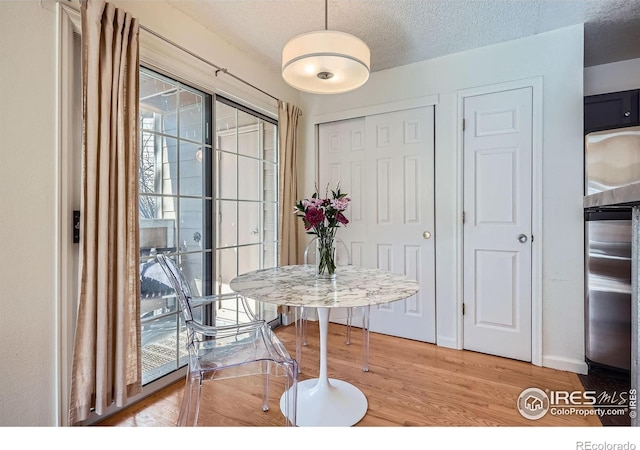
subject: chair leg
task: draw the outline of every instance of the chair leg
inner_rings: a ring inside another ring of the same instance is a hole
[[[294,311],[295,317],[294,317],[296,337],[295,339],[296,349],[296,360],[298,365],[297,367],[298,373],[300,373],[301,353],[301,348],[303,340],[303,329],[304,325],[303,316],[305,315],[305,311],[303,306],[298,307],[294,307]]]
[[[285,363],[284,367],[285,369],[285,396],[284,409],[282,412],[285,418],[285,426],[297,426],[297,386],[299,369],[297,361],[293,360],[289,363]]]
[[[198,418],[202,381],[202,377],[195,377],[190,373],[188,373],[183,398],[179,415],[177,422],[177,426],[196,426]]]
[[[190,401],[190,385],[191,381],[189,372],[187,374],[185,382],[185,386],[179,414],[177,422],[177,426],[186,426],[187,411],[189,407]]]
[[[269,361],[263,361],[262,364],[263,365],[262,372],[263,383],[262,404],[262,410],[265,412],[269,410],[269,396],[270,374],[270,369],[271,365]]]
[[[363,368],[363,372],[369,372],[369,324],[370,306],[368,305],[363,308]]]
[[[307,314],[308,316],[308,308],[306,309],[305,310],[303,306],[302,309],[301,317],[302,325],[302,344],[303,346],[307,346],[307,337],[308,319]]]
[[[351,328],[352,324],[352,318],[353,312],[352,307],[348,307],[350,308],[347,308],[347,322],[346,341],[346,345],[350,345]]]

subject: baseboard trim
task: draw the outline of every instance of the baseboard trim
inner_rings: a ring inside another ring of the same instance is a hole
[[[558,356],[547,356],[543,355],[542,362],[543,367],[553,368],[554,369],[572,372],[580,374],[588,374],[588,366],[584,360],[580,360],[570,359]]]
[[[283,326],[287,326],[292,324],[295,322],[294,315],[292,312],[290,313],[281,313],[281,323]]]

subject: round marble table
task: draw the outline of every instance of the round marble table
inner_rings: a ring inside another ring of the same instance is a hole
[[[383,270],[348,266],[338,266],[336,279],[331,281],[316,279],[314,266],[295,265],[264,269],[242,274],[230,281],[230,286],[232,290],[246,297],[261,301],[296,307],[309,307],[318,308],[320,335],[320,368],[318,378],[298,382],[297,426],[350,426],[356,424],[366,413],[368,406],[367,399],[360,389],[347,382],[328,377],[327,368],[327,337],[329,308],[367,306],[387,303],[407,298],[418,292],[419,286],[417,282],[403,275],[397,275]]]

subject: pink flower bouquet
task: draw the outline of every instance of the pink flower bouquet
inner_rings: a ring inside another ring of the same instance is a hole
[[[334,245],[335,234],[338,227],[342,226],[346,226],[349,222],[343,213],[349,205],[350,200],[345,193],[341,193],[338,186],[335,191],[331,190],[331,199],[327,194],[325,198],[319,198],[317,190],[311,198],[299,201],[295,206],[294,213],[302,219],[305,229],[307,233],[316,235],[318,239],[318,251],[319,253],[317,263],[318,274],[323,275],[334,276],[336,266],[335,262]]]

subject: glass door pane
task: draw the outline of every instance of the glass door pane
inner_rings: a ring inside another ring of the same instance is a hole
[[[210,135],[211,96],[171,79],[141,68],[140,79],[140,174],[139,181],[141,276],[141,307],[143,384],[147,384],[185,365],[187,361],[184,326],[173,289],[166,284],[166,279],[153,257],[160,252],[178,257],[195,296],[212,293],[213,255],[212,223],[213,203],[211,182],[212,150]]]
[[[277,126],[275,122],[219,96],[215,101],[217,170],[216,175],[216,191],[218,222],[216,241],[216,264],[217,268],[216,291],[222,293],[230,292],[229,281],[239,274],[258,269],[277,265],[277,207],[278,203],[277,136]],[[278,319],[277,306],[255,302],[254,309],[263,319],[269,321]]]

